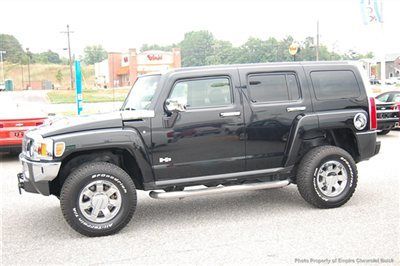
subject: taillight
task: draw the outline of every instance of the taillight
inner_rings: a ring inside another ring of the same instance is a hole
[[[0,128],[3,128],[5,126],[2,124],[0,124]]]
[[[369,100],[369,109],[370,125],[370,129],[372,130],[376,130],[377,128],[377,117],[376,106],[375,99],[372,97],[370,97]]]
[[[43,124],[43,122],[38,122],[37,121],[36,126],[39,126]]]

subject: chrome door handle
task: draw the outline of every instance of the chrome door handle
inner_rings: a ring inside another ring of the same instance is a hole
[[[241,112],[237,111],[233,112],[224,112],[219,114],[221,118],[222,117],[226,117],[239,116],[241,115]]]
[[[286,108],[287,112],[303,111],[307,109],[306,108],[305,106],[302,106],[298,107],[290,107]]]

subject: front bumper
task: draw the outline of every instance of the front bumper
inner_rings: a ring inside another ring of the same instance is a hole
[[[18,180],[18,184],[19,190],[23,189],[27,192],[35,193],[39,193],[43,195],[50,195],[50,181],[56,178],[59,172],[61,166],[61,162],[44,162],[32,161],[27,158],[21,153],[19,156],[20,161],[22,164],[22,172],[17,175]]]
[[[0,152],[11,152],[16,151],[21,152],[22,148],[21,149],[21,144],[17,144],[15,145],[0,145]]]
[[[399,127],[399,119],[397,118],[393,118],[389,119],[378,119],[378,130],[391,130],[391,129]]]

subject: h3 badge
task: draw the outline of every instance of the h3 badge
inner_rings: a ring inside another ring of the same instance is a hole
[[[159,162],[162,163],[167,163],[172,161],[172,159],[168,157],[164,157],[166,158],[159,158]]]

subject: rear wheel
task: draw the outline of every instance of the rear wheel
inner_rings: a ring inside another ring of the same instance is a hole
[[[122,229],[131,219],[135,210],[137,201],[135,185],[130,177],[124,170],[113,164],[104,162],[97,162],[82,165],[71,173],[66,180],[62,188],[60,198],[61,209],[65,219],[72,228],[81,234],[92,237],[110,235],[115,233]]]
[[[344,150],[334,146],[323,146],[312,149],[304,156],[299,166],[297,174],[297,183],[298,189],[302,197],[309,203],[319,208],[333,208],[338,207],[346,203],[352,196],[355,190],[357,183],[357,170],[356,165],[351,155]]]
[[[389,130],[380,130],[382,131],[378,131],[377,134],[380,135],[386,135],[391,131]]]

